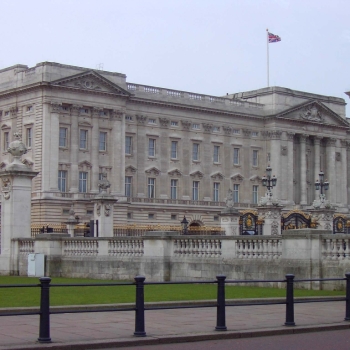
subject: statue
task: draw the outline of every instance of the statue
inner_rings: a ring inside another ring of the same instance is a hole
[[[228,189],[228,191],[226,201],[226,207],[228,208],[232,208],[234,206],[233,195],[233,191],[230,189]]]
[[[99,181],[98,186],[100,190],[100,195],[104,195],[107,194],[107,189],[112,186],[111,185],[109,181],[107,179],[107,174],[105,173],[103,173],[102,178],[103,179]]]

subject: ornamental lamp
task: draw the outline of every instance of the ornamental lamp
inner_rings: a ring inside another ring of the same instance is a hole
[[[321,170],[319,174],[319,181],[322,182],[324,181],[324,172]]]
[[[324,189],[327,190],[329,189],[329,183],[326,178],[326,181],[324,183]]]
[[[316,179],[315,186],[316,190],[319,190],[320,188],[320,183],[318,179]]]
[[[275,187],[277,182],[277,177],[276,179],[275,175],[273,175],[272,179],[271,183],[272,181],[272,186]]]
[[[186,218],[184,214],[184,217],[182,221],[181,220],[182,231],[185,236],[187,234],[188,224],[189,223]]]
[[[272,169],[269,164],[266,169],[267,178],[271,178],[272,170]]]
[[[265,188],[267,185],[267,178],[268,177],[264,176],[262,178],[262,184]]]

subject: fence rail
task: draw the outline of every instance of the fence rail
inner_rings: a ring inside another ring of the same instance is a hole
[[[345,278],[311,279],[295,280],[293,274],[287,274],[283,280],[226,280],[226,276],[222,275],[215,276],[217,280],[201,281],[161,282],[145,282],[145,277],[136,275],[134,283],[113,283],[65,284],[51,284],[51,278],[47,277],[43,277],[39,278],[40,284],[11,285],[0,285],[0,289],[5,288],[33,288],[40,287],[40,310],[36,311],[24,311],[0,313],[0,316],[5,316],[40,315],[39,322],[39,334],[38,341],[41,343],[51,343],[50,326],[50,315],[55,314],[66,313],[67,311],[52,311],[50,308],[50,289],[61,287],[81,287],[92,286],[97,287],[134,285],[136,290],[136,296],[135,307],[124,309],[113,308],[100,310],[85,308],[81,310],[68,311],[70,313],[95,312],[104,312],[135,311],[135,327],[134,336],[141,337],[146,336],[145,327],[145,311],[149,310],[172,309],[187,309],[205,307],[216,307],[216,331],[226,331],[226,307],[233,307],[239,305],[251,306],[258,305],[286,304],[284,326],[295,326],[294,311],[294,304],[300,302],[319,302],[316,300],[294,301],[294,282],[301,282],[334,281],[346,281],[346,297],[337,301],[345,301],[345,321],[350,321],[350,273],[346,273]],[[216,304],[212,305],[195,305],[177,306],[145,307],[144,292],[145,285],[160,284],[164,285],[177,284],[217,284],[217,291]],[[269,283],[271,282],[286,283],[286,297],[284,302],[274,302],[268,301],[259,303],[231,304],[226,304],[225,293],[225,284],[255,283]],[[324,302],[334,301],[334,299],[321,300]]]

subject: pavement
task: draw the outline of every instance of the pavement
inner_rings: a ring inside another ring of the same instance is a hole
[[[135,311],[108,312],[102,310],[113,306],[91,306],[96,312],[51,314],[50,321],[52,343],[42,344],[37,342],[39,331],[39,315],[14,316],[0,316],[0,322],[0,350],[7,349],[96,349],[184,342],[218,339],[239,338],[333,330],[350,329],[350,322],[344,321],[345,311],[345,301],[336,301],[326,302],[319,298],[317,302],[295,304],[295,320],[296,326],[284,326],[286,306],[282,304],[272,305],[259,305],[260,300],[251,300],[255,304],[251,306],[245,306],[246,300],[225,301],[229,304],[234,301],[238,306],[226,307],[226,321],[227,331],[215,331],[216,319],[216,307],[203,307],[197,308],[145,310],[145,319],[146,337],[137,337],[133,335],[135,324]],[[146,307],[163,307],[169,303],[146,304]],[[67,311],[78,310],[85,311],[83,307],[72,307]],[[13,311],[8,309],[0,309],[0,315]],[[270,299],[271,302],[285,301],[282,299]],[[211,300],[200,304],[214,305]],[[50,311],[62,311],[62,309],[53,307]],[[125,309],[131,305],[124,305]],[[171,306],[179,303],[170,303]],[[186,302],[181,305],[186,306]]]

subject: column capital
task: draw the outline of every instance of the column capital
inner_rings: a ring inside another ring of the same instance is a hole
[[[316,145],[320,145],[321,141],[323,137],[316,135],[313,136],[314,144]]]
[[[293,141],[294,139],[295,133],[293,132],[286,132],[287,137],[289,141]]]
[[[327,138],[326,141],[326,145],[329,146],[334,147],[336,144],[337,139],[335,138]]]
[[[343,139],[344,140],[340,140],[341,146],[342,147],[347,148],[349,145],[348,141]]]
[[[50,103],[51,107],[51,112],[52,112],[56,113],[61,111],[62,107],[62,103],[54,102],[52,102]]]
[[[301,144],[302,143],[306,143],[307,138],[308,140],[309,135],[307,134],[300,134],[299,136]]]

